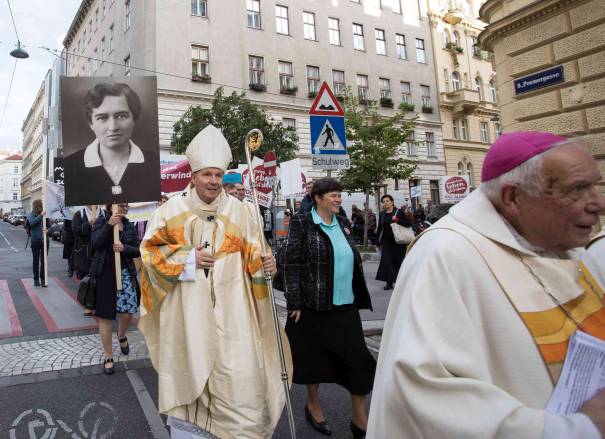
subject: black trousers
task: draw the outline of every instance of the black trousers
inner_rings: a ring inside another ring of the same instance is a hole
[[[32,262],[34,280],[43,283],[45,282],[44,271],[44,260],[45,256],[43,250],[43,241],[32,241],[31,246],[33,258],[33,264]],[[48,250],[48,240],[47,242],[47,252]]]

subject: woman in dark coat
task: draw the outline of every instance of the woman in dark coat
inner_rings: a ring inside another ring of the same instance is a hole
[[[101,339],[105,353],[104,372],[108,374],[113,374],[112,329],[112,322],[118,315],[118,329],[117,333],[121,351],[126,356],[129,352],[129,346],[125,334],[131,322],[133,314],[137,313],[140,300],[140,292],[137,280],[137,273],[133,259],[140,256],[138,234],[132,223],[125,216],[128,211],[128,204],[118,204],[118,213],[110,214],[111,206],[107,206],[106,211],[96,219],[92,231],[92,243],[94,254],[90,272],[96,281],[96,300],[95,315],[98,320]],[[121,272],[122,290],[116,291],[115,252],[119,252],[121,257]],[[119,241],[114,244],[113,235],[114,224],[119,226]]]
[[[63,225],[62,231],[63,253],[62,255],[64,259],[68,260],[68,273],[69,277],[72,277],[74,272],[74,262],[72,256],[72,252],[74,244],[74,236],[72,228],[72,219],[65,219]]]
[[[92,214],[86,208],[82,208],[75,213],[72,219],[71,224],[74,240],[72,255],[73,264],[76,276],[80,280],[88,274],[92,257],[91,238],[92,225],[95,219]]]
[[[346,218],[339,215],[342,187],[337,180],[326,178],[314,182],[312,191],[313,207],[306,213],[293,215],[290,223],[288,237],[278,256],[278,277],[283,283],[289,314],[286,326],[286,332],[291,345],[294,367],[293,382],[307,385],[308,402],[305,408],[306,419],[315,429],[326,435],[332,434],[322,412],[319,400],[319,383],[338,383],[351,392],[353,412],[351,427],[354,438],[364,437],[367,426],[367,414],[365,408],[365,397],[372,389],[376,364],[365,343],[358,309],[371,309],[371,301],[364,277],[361,257],[352,241],[350,225]]]
[[[392,196],[387,194],[381,197],[381,201],[383,209],[380,213],[377,232],[377,239],[381,254],[380,264],[377,273],[376,280],[387,282],[383,290],[389,290],[393,289],[393,285],[396,280],[399,270],[404,258],[407,246],[403,244],[396,244],[392,230],[391,225],[394,221],[405,227],[410,227],[411,223],[403,210],[394,208],[394,201]]]

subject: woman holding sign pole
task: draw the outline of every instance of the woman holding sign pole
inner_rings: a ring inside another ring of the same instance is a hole
[[[134,226],[126,217],[128,210],[128,204],[119,204],[116,213],[111,214],[111,205],[106,206],[106,211],[95,221],[92,232],[92,243],[94,254],[90,270],[91,275],[96,281],[96,302],[95,315],[98,319],[100,335],[105,354],[103,369],[106,374],[112,374],[114,370],[113,365],[112,338],[112,322],[118,315],[118,326],[117,333],[121,351],[126,356],[129,352],[129,347],[126,332],[132,320],[132,315],[138,311],[140,292],[136,276],[137,272],[133,259],[140,256],[138,235]],[[116,290],[115,252],[119,252],[121,259],[121,272],[122,290]],[[113,236],[113,229],[116,224],[119,228],[119,241],[114,243]]]

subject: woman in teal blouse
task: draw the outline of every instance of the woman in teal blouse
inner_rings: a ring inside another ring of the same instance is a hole
[[[282,262],[278,268],[288,304],[289,316],[286,326],[286,331],[291,345],[294,365],[293,382],[307,385],[308,403],[305,407],[305,417],[314,428],[324,434],[329,435],[331,431],[324,417],[319,401],[319,383],[338,383],[351,392],[353,413],[350,427],[354,438],[364,438],[367,425],[367,414],[365,408],[365,397],[372,389],[376,362],[366,348],[358,309],[371,308],[371,301],[364,278],[361,257],[351,239],[351,227],[346,217],[339,216],[342,186],[336,179],[326,178],[314,182],[312,193],[313,206],[310,212],[294,216],[290,222],[288,238],[284,245]]]

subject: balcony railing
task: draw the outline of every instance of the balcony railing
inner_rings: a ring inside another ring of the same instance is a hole
[[[479,91],[464,88],[451,92],[441,93],[444,99],[444,103],[447,103],[453,105],[455,113],[470,113],[480,105]]]

